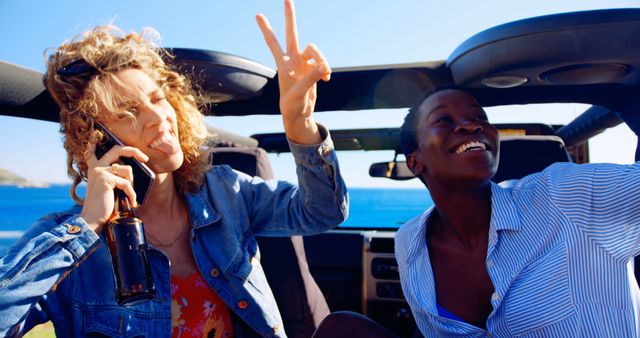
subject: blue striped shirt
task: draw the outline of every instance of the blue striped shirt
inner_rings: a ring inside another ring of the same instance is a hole
[[[634,277],[632,259],[640,250],[640,162],[632,165],[592,164],[577,165],[569,163],[555,164],[541,172],[524,178],[492,185],[492,208],[486,266],[495,291],[491,298],[493,309],[486,322],[487,330],[462,322],[441,317],[437,313],[435,284],[427,247],[426,222],[433,208],[403,225],[396,235],[396,253],[403,290],[418,325],[425,337],[461,336],[468,337],[513,337],[639,337],[640,293]]]

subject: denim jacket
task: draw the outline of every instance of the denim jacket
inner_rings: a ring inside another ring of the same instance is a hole
[[[260,254],[254,235],[282,236],[315,234],[332,228],[344,220],[348,211],[348,199],[345,185],[340,175],[336,156],[328,133],[323,129],[326,136],[320,145],[306,146],[289,143],[297,166],[298,186],[282,181],[267,181],[235,171],[227,166],[215,166],[209,171],[199,192],[186,195],[192,222],[191,245],[197,268],[210,286],[229,307],[237,337],[286,337],[278,309],[260,263]],[[0,336],[19,336],[41,322],[52,320],[58,337],[110,336],[115,337],[170,337],[172,330],[170,283],[170,261],[162,252],[152,247],[149,254],[156,288],[156,298],[141,304],[125,307],[115,302],[115,285],[111,261],[103,235],[97,236],[80,216],[81,206],[43,217],[22,237],[0,261]]]

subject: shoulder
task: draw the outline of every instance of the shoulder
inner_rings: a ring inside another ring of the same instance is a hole
[[[218,184],[222,182],[228,183],[233,185],[242,182],[250,181],[252,177],[242,172],[236,170],[229,166],[230,165],[214,165],[209,169],[205,175],[205,184]]]
[[[554,194],[564,195],[568,193],[575,194],[579,192],[589,192],[595,187],[605,188],[615,185],[615,182],[621,182],[628,179],[631,182],[636,181],[640,174],[640,163],[636,163],[629,165],[606,163],[587,163],[583,164],[569,163],[556,163],[548,167],[540,173],[532,175],[539,177],[538,181],[547,187],[548,190]]]
[[[629,164],[599,163],[590,163],[580,164],[564,162],[560,162],[551,165],[541,172],[547,179],[557,181],[562,180],[571,183],[578,182],[584,179],[596,178],[601,176],[612,177],[619,175],[633,174],[638,175],[640,174],[640,162]]]
[[[571,194],[583,187],[591,185],[594,166],[564,162],[553,164],[541,171],[526,176],[520,179],[514,179],[503,181],[499,183],[492,183],[492,194],[493,212],[504,216],[519,213],[523,210],[530,210],[532,206],[548,203],[556,197],[560,197]],[[533,209],[541,211],[538,207]]]
[[[572,185],[589,182],[594,173],[599,168],[603,168],[604,164],[579,164],[567,162],[559,162],[553,164],[541,171],[526,176],[521,179],[514,179],[503,181],[494,185],[494,187],[499,189],[516,195],[522,192],[540,189],[545,189],[549,186],[561,187],[568,185]]]
[[[256,176],[251,176],[234,169],[227,165],[213,165],[207,172],[203,183],[198,194],[205,194],[218,197],[235,195],[240,194],[246,197],[251,196],[256,186],[265,181]]]

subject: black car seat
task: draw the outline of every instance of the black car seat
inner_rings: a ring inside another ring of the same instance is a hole
[[[560,137],[551,135],[529,135],[525,136],[511,136],[501,137],[500,142],[500,156],[498,168],[496,173],[492,179],[495,182],[500,182],[511,179],[520,179],[530,174],[542,171],[551,164],[558,162],[572,162],[563,141]]]
[[[311,337],[320,323],[330,312],[326,300],[311,274],[307,263],[303,240],[301,236],[294,236],[290,237],[257,237],[258,244],[261,252],[261,263],[281,313],[287,337],[296,338]],[[249,175],[269,179],[273,178],[273,172],[266,153],[262,148],[224,147],[214,147],[210,154],[210,163],[214,165],[221,164],[226,164]]]

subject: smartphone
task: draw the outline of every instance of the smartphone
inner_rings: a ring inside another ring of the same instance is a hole
[[[124,156],[119,158],[123,165],[128,165],[132,168],[133,176],[133,187],[136,193],[136,198],[138,205],[143,205],[149,193],[155,179],[155,173],[147,166],[143,163],[132,157],[124,157]],[[105,134],[105,138],[98,144],[97,143],[95,153],[97,158],[100,158],[115,145],[119,145],[124,146],[125,144],[120,140],[110,131],[106,127],[97,121],[96,126]]]

